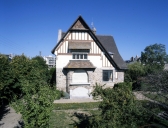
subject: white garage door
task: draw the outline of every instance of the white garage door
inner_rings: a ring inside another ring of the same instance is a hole
[[[89,94],[90,94],[90,89],[87,89],[83,87],[79,87],[73,90],[70,90],[70,99],[83,98],[91,98]]]
[[[72,82],[75,83],[88,83],[88,78],[87,73],[83,70],[75,70],[72,76]]]

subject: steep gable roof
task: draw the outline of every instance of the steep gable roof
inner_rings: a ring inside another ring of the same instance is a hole
[[[83,30],[87,31],[90,30],[89,26],[88,26],[82,17],[83,16],[79,16],[75,21],[70,27],[66,33],[63,35],[62,33],[62,36],[60,40],[57,44],[52,50],[51,53],[52,51],[53,55],[55,50],[61,42],[70,30],[80,30],[85,31]]]
[[[115,42],[113,36],[101,35],[96,35],[99,40],[101,43],[105,48],[108,53],[109,53],[109,52],[114,54],[113,59],[116,63],[118,66],[119,67],[122,69],[126,69],[127,67],[126,63],[124,61],[119,53],[119,51],[118,50]]]
[[[88,31],[88,32],[95,42],[104,53],[105,55],[108,59],[113,65],[114,66],[118,69],[127,69],[127,67],[125,63],[119,53],[113,38],[112,36],[96,36],[92,31],[88,25],[86,23],[82,17],[83,16],[79,16],[71,26],[66,33],[62,33],[62,37],[55,47],[53,49],[51,52],[54,54],[55,49],[56,49],[67,34],[70,31],[77,30]],[[110,54],[108,53],[111,52],[116,54],[113,56],[117,56],[113,58],[112,58]],[[113,49],[110,50],[109,47]],[[108,51],[109,49],[110,51]]]

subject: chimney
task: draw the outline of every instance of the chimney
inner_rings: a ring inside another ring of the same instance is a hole
[[[93,33],[96,34],[96,28],[94,26],[93,21],[91,24]]]
[[[57,43],[60,41],[62,33],[62,30],[60,28],[58,31],[58,36]]]
[[[92,30],[95,35],[96,33],[96,28],[94,27],[93,26]]]

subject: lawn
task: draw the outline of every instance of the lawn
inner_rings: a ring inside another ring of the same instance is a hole
[[[99,102],[93,102],[88,103],[72,103],[58,104],[54,104],[54,108],[51,114],[50,121],[50,128],[74,128],[75,126],[75,122],[79,122],[80,119],[82,119],[86,118],[90,116],[92,116],[92,114],[98,114],[101,112],[98,109]]]

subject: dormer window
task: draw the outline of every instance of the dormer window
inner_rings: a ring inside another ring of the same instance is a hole
[[[88,53],[90,53],[91,46],[91,42],[79,42],[71,41],[73,42],[69,42],[68,49],[69,49],[68,52],[71,53],[72,53],[72,59],[79,59],[84,60],[88,59]]]
[[[113,57],[114,53],[110,52],[108,52],[113,59]]]

